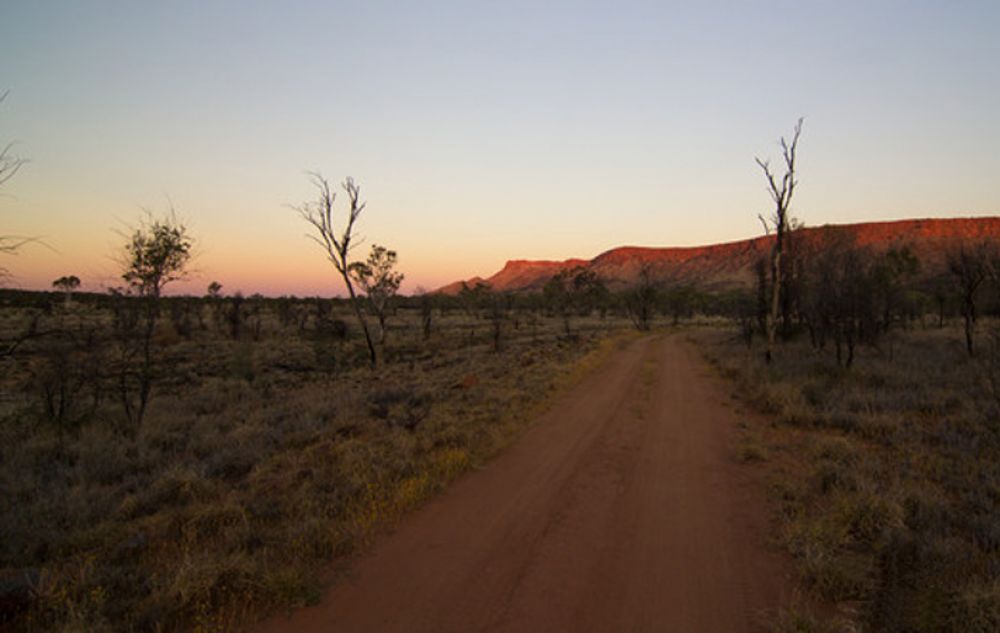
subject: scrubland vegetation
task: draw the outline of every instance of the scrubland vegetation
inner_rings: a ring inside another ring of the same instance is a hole
[[[0,563],[14,604],[4,605],[18,630],[232,630],[271,610],[309,603],[320,596],[321,573],[330,561],[362,547],[372,536],[462,472],[483,462],[522,430],[538,407],[609,349],[612,334],[628,325],[621,315],[574,317],[567,335],[564,316],[506,297],[498,309],[484,292],[476,304],[445,297],[408,298],[388,315],[382,363],[371,370],[365,340],[350,320],[351,309],[342,301],[223,297],[218,287],[205,298],[162,298],[163,315],[151,337],[153,393],[141,423],[122,409],[118,368],[122,344],[113,325],[137,298],[79,294],[0,292],[0,337],[20,344],[2,359],[0,418],[0,534]]]
[[[586,266],[560,271],[534,292],[497,292],[486,284],[463,285],[457,295],[396,296],[402,280],[395,251],[375,244],[365,261],[351,260],[352,229],[365,206],[355,181],[346,179],[347,216],[342,229],[334,228],[335,191],[321,175],[314,174],[315,198],[296,208],[348,292],[348,299],[242,296],[213,281],[204,297],[166,297],[165,286],[183,277],[195,242],[173,215],[146,218],[127,235],[121,258],[123,286],[103,294],[79,293],[80,279],[70,274],[53,281],[54,293],[0,292],[0,627],[29,631],[240,630],[269,612],[315,602],[330,576],[323,573],[467,469],[478,466],[515,438],[546,402],[604,356],[627,331],[649,331],[660,316],[674,325],[713,322],[689,331],[750,409],[735,456],[770,475],[776,519],[774,539],[795,558],[804,587],[835,616],[786,609],[773,624],[776,631],[1000,631],[1000,311],[1000,248],[986,240],[958,240],[922,262],[906,243],[862,249],[849,232],[830,226],[805,236],[790,213],[801,119],[790,142],[781,139],[783,172],[759,159],[776,211],[762,221],[772,240],[744,282],[709,288],[669,279],[648,262],[615,294]],[[0,151],[0,185],[24,163]],[[0,235],[0,253],[14,253],[25,241]]]
[[[904,246],[879,252],[857,247],[833,228],[806,242],[792,230],[786,241],[773,349],[766,343],[773,288],[762,265],[755,289],[706,292],[689,285],[666,285],[644,268],[639,285],[615,295],[583,269],[558,274],[538,293],[495,293],[485,284],[463,287],[457,295],[387,296],[376,311],[364,301],[228,295],[214,282],[204,297],[166,297],[152,292],[73,293],[65,282],[53,293],[1,291],[0,492],[6,511],[0,520],[5,613],[17,630],[231,630],[269,612],[318,600],[329,564],[362,547],[381,529],[510,442],[546,401],[611,347],[616,334],[663,325],[715,324],[694,335],[760,417],[750,416],[736,457],[772,473],[778,540],[799,562],[803,584],[818,598],[837,606],[839,620],[869,631],[994,630],[999,622],[996,503],[1000,391],[1000,329],[994,321],[998,296],[990,244],[955,246],[941,261],[924,266]],[[787,611],[775,630],[827,630],[807,614]],[[971,295],[954,281],[971,270],[982,275]],[[376,316],[367,334],[357,326],[359,309]]]
[[[898,250],[877,256],[846,245],[814,251],[787,281],[781,295],[787,311],[776,327],[781,337],[769,364],[765,358],[765,340],[754,318],[741,320],[739,332],[702,329],[691,334],[723,374],[735,382],[737,394],[749,412],[735,456],[769,473],[776,518],[774,539],[795,558],[801,579],[813,597],[836,608],[835,616],[819,618],[789,610],[775,624],[776,631],[1000,631],[1000,513],[1000,393],[997,389],[1000,364],[1000,325],[994,316],[999,302],[990,243],[953,247],[937,269],[916,277],[917,264]],[[969,268],[976,268],[977,289],[966,293]]]
[[[717,331],[699,333],[697,337],[724,374],[735,381],[741,399],[765,417],[750,415],[737,454],[745,462],[759,462],[772,474],[772,492],[778,518],[775,539],[796,558],[802,579],[817,596],[838,606],[842,615],[867,631],[995,631],[1000,625],[1000,599],[997,554],[1000,517],[996,511],[1000,481],[1000,443],[997,402],[986,385],[983,362],[965,354],[957,327],[903,332],[895,341],[893,352],[865,348],[852,370],[838,366],[832,357],[814,352],[804,340],[786,344],[768,367],[755,355],[739,352],[739,344]]]
[[[786,171],[779,181],[760,159],[777,209],[770,221],[776,235],[769,256],[757,262],[755,294],[733,295],[728,307],[739,334],[702,330],[692,335],[721,372],[735,382],[737,396],[758,415],[748,414],[735,455],[744,462],[768,469],[775,512],[775,541],[795,558],[801,579],[815,599],[834,608],[817,618],[809,607],[783,610],[773,624],[773,631],[984,632],[1000,630],[1000,371],[1000,247],[988,237],[957,238],[921,258],[906,244],[887,244],[881,249],[860,247],[849,232],[826,226],[807,239],[786,214],[795,181],[795,152],[801,121],[790,144],[781,140]]]
[[[496,293],[488,286],[463,287],[458,296],[396,297],[403,275],[395,270],[396,252],[375,245],[366,261],[351,260],[352,228],[365,206],[353,180],[344,181],[349,207],[344,229],[334,229],[334,190],[316,174],[317,198],[297,208],[348,290],[347,300],[225,296],[222,284],[212,281],[204,297],[166,297],[165,287],[185,276],[195,240],[172,212],[160,217],[148,213],[127,234],[119,258],[124,285],[102,294],[78,293],[79,279],[69,274],[52,282],[58,293],[0,291],[0,500],[6,510],[0,519],[0,622],[18,630],[234,630],[271,611],[309,603],[320,596],[320,571],[355,549],[462,472],[488,459],[532,419],[537,408],[609,348],[612,335],[628,327],[629,302],[577,271],[548,285],[549,296]]]

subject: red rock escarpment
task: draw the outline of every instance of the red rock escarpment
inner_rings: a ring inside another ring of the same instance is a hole
[[[665,248],[625,246],[607,251],[590,260],[541,261],[519,260],[508,261],[502,270],[487,279],[477,277],[465,282],[472,286],[479,282],[488,283],[493,290],[504,292],[540,290],[549,279],[561,271],[581,267],[592,270],[613,290],[635,284],[643,267],[647,267],[655,280],[674,283],[695,283],[715,288],[750,283],[754,262],[770,248],[773,237],[763,236],[740,241],[697,247],[669,247]],[[957,240],[976,241],[986,239],[1000,240],[1000,217],[925,219],[864,223],[805,228],[795,233],[793,237],[807,244],[818,242],[834,230],[857,245],[878,250],[906,246],[924,263],[925,267],[938,264],[947,245]],[[458,294],[463,282],[455,282],[437,290],[445,294]]]

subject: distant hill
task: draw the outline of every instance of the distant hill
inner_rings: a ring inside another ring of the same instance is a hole
[[[494,290],[504,292],[537,291],[550,279],[561,271],[581,267],[591,270],[612,290],[618,290],[635,284],[644,265],[648,265],[654,278],[660,282],[697,284],[707,289],[719,289],[751,284],[754,261],[769,251],[773,237],[764,236],[745,240],[698,247],[620,247],[605,252],[592,259],[571,259],[563,261],[510,260],[500,271],[485,279],[476,277],[464,282],[472,286],[479,282],[488,283]],[[896,247],[908,246],[921,262],[925,271],[940,266],[945,245],[959,239],[1000,239],[1000,217],[985,218],[921,219],[884,222],[876,222],[803,228],[796,233],[796,238],[806,242],[817,239],[824,229],[833,229],[849,234],[858,245],[880,250]],[[458,294],[463,282],[458,281],[440,288],[437,292],[445,294]]]

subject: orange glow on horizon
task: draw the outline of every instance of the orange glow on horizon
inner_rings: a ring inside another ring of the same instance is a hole
[[[260,294],[267,296],[347,296],[343,282],[335,268],[323,258],[321,250],[310,244],[305,244],[305,248],[293,257],[263,257],[255,259],[245,256],[227,258],[214,254],[196,258],[191,264],[186,278],[169,284],[165,290],[168,295],[186,294],[198,296],[204,294],[209,283],[216,281],[222,284],[224,295],[239,292],[245,295]],[[10,274],[3,288],[46,291],[52,289],[52,281],[63,275],[74,274],[82,280],[81,292],[102,292],[121,285],[120,273],[111,255],[98,254],[87,256],[75,253],[55,252],[39,244],[28,244],[18,254],[3,261]],[[421,262],[421,266],[399,267],[405,276],[401,290],[403,294],[416,294],[418,289],[433,290],[459,279],[465,279],[478,273],[460,270],[454,264]],[[491,274],[496,271],[484,271],[478,274]]]

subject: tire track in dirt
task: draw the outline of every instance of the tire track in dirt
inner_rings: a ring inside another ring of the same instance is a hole
[[[481,470],[468,474],[380,541],[369,554],[353,562],[351,574],[332,588],[320,604],[263,622],[259,631],[345,632],[364,631],[759,631],[764,614],[787,602],[792,592],[785,563],[766,547],[767,514],[761,482],[732,461],[730,444],[737,415],[725,404],[728,394],[696,353],[676,337],[646,338],[633,342],[553,405],[517,443]]]

